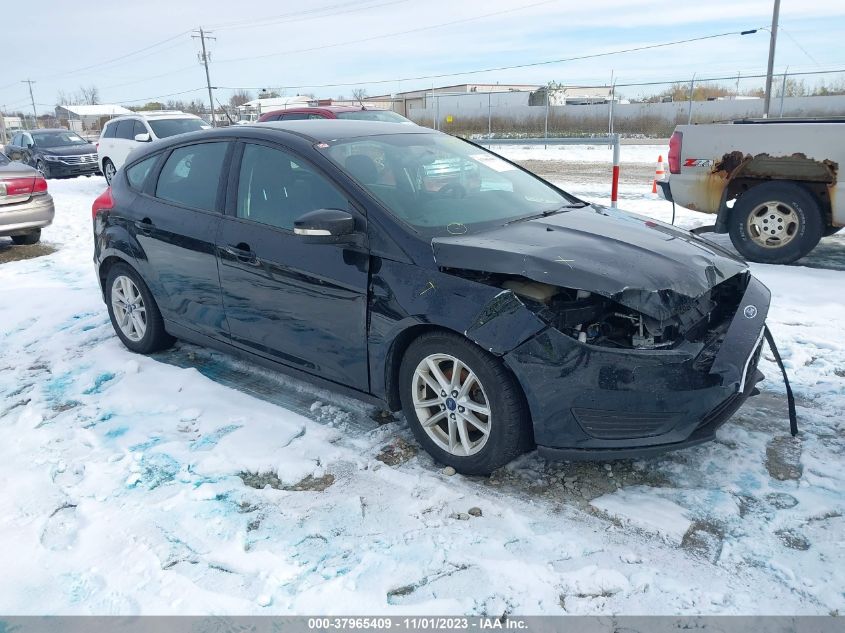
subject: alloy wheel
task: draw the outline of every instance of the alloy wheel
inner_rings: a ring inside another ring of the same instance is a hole
[[[145,335],[147,328],[147,318],[146,309],[142,295],[133,280],[127,276],[122,275],[115,277],[111,291],[111,303],[116,323],[125,337],[134,342],[140,341]]]
[[[754,243],[765,248],[781,248],[793,240],[798,232],[800,224],[799,216],[793,207],[783,202],[777,201],[770,201],[757,206],[748,216],[746,226],[748,233]]]
[[[490,405],[482,384],[477,375],[464,363],[457,358],[447,354],[433,354],[424,358],[415,369],[412,382],[413,406],[423,430],[437,446],[453,455],[465,457],[478,453],[489,440],[492,421]]]
[[[107,184],[111,185],[113,177],[116,173],[116,169],[111,161],[105,161],[104,166],[104,174]]]
[[[41,160],[36,161],[36,168],[42,175],[45,179],[49,178],[49,168],[47,164]]]

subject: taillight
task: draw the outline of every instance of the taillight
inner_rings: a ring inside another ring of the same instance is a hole
[[[32,193],[35,194],[47,192],[48,186],[46,179],[39,173],[35,178],[33,185]]]
[[[34,193],[41,193],[47,190],[47,184],[45,179],[39,173],[37,176],[17,177],[4,179],[0,179],[0,189],[4,190],[5,196],[10,197],[15,196],[30,195]]]
[[[676,131],[672,134],[669,143],[668,161],[670,174],[681,174],[681,164],[682,142],[683,136],[682,132]]]
[[[99,147],[99,143],[98,141],[95,145],[95,149],[97,152]]]
[[[114,206],[114,202],[110,187],[98,196],[92,204],[92,219],[95,219],[98,214],[102,211],[106,211],[111,210]]]

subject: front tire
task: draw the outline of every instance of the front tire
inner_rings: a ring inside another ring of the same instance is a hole
[[[735,248],[748,260],[761,263],[786,264],[793,262],[808,254],[818,243],[824,231],[824,224],[819,204],[809,191],[794,183],[769,182],[755,187],[742,195],[732,209],[729,230],[731,240]]]
[[[45,179],[50,179],[51,177],[49,165],[45,161],[38,159],[35,166]]]
[[[109,271],[106,282],[106,301],[110,318],[116,333],[126,347],[135,353],[148,354],[170,347],[175,340],[165,331],[162,317],[153,296],[136,271],[126,264],[117,263]]]
[[[409,346],[402,360],[399,375],[400,396],[404,413],[418,442],[438,461],[468,475],[487,475],[529,449],[533,443],[528,409],[520,386],[500,360],[458,335],[446,332],[435,332],[422,335]]]
[[[37,229],[27,234],[12,236],[11,238],[14,244],[19,245],[33,245],[39,242],[41,237],[41,229]]]
[[[103,174],[106,180],[108,185],[111,186],[114,177],[116,173],[116,169],[112,161],[107,158],[103,160]]]

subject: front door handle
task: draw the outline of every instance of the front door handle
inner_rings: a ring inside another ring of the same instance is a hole
[[[259,265],[260,261],[254,252],[250,249],[248,245],[242,243],[235,246],[231,245],[227,245],[223,250],[230,255],[231,255],[241,262],[253,265]]]

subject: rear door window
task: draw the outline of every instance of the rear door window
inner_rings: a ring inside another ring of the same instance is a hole
[[[217,196],[226,154],[229,144],[225,141],[217,141],[186,146],[175,149],[169,156],[162,169],[156,187],[156,197],[188,207],[209,211],[217,211]]]

